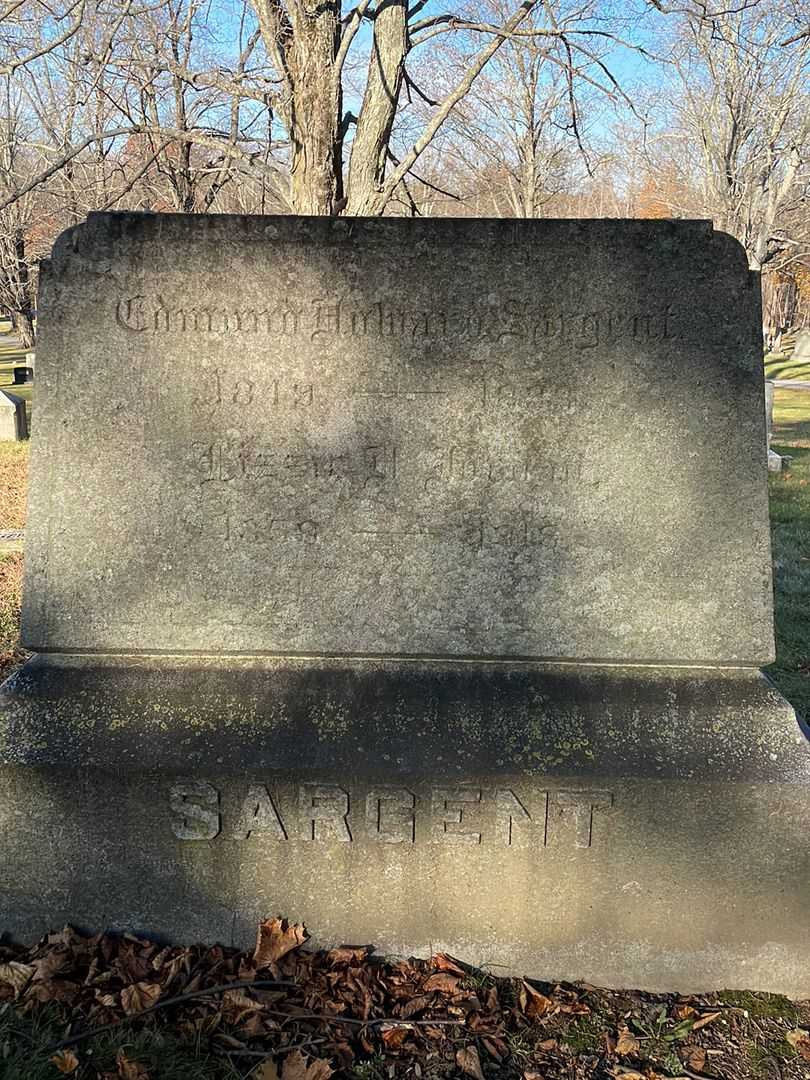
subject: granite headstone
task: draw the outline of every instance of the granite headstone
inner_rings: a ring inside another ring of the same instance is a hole
[[[28,431],[25,401],[17,395],[4,391],[0,391],[0,441],[19,441],[28,437]]]
[[[757,670],[774,657],[758,282],[737,243],[702,222],[388,220],[96,214],[61,237],[41,278],[37,417],[27,533],[23,643],[39,654],[5,684],[0,711],[1,920],[13,934],[32,934],[59,922],[146,928],[177,938],[247,939],[257,918],[277,911],[307,922],[319,942],[371,941],[390,953],[438,949],[534,975],[678,990],[737,985],[810,993],[810,874],[806,857],[810,753],[793,711]]]

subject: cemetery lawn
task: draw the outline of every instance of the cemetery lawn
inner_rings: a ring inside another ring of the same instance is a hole
[[[427,960],[372,957],[364,946],[314,952],[304,948],[305,928],[274,917],[259,924],[256,948],[245,952],[219,946],[165,947],[129,935],[85,937],[68,927],[30,948],[0,943],[0,1079],[5,1080],[51,1080],[66,1075],[82,1080],[327,1080],[332,1074],[339,1080],[608,1080],[805,1080],[810,1070],[810,1003],[794,1003],[780,996],[728,990],[698,995],[654,994],[497,976],[440,953]]]
[[[774,594],[777,660],[765,671],[803,717],[810,718],[810,430],[807,435],[790,443],[778,441],[780,433],[775,437],[773,445],[777,452],[792,458],[787,469],[769,478],[774,574]],[[803,421],[804,426],[810,429],[810,421]],[[787,391],[792,396],[801,392]]]

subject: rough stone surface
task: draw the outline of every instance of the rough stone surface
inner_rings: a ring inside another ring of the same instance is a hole
[[[41,651],[0,689],[0,928],[28,937],[65,922],[247,943],[258,918],[278,912],[306,921],[323,944],[370,941],[386,952],[446,951],[498,970],[672,991],[743,985],[810,997],[809,744],[790,707],[755,669],[773,650],[758,289],[738,246],[703,223],[346,220],[97,215],[61,238],[42,277],[36,438],[26,539],[25,642]]]
[[[701,222],[358,220],[97,214],[59,239],[42,279],[36,442],[32,464],[23,641],[31,649],[322,655],[400,655],[757,664],[773,657],[758,283],[737,243]]]
[[[755,671],[336,661],[316,670],[311,661],[54,657],[35,661],[5,685],[0,732],[0,830],[4,837],[0,900],[5,926],[30,937],[65,921],[162,933],[176,940],[213,939],[249,943],[257,918],[281,911],[307,922],[319,943],[372,942],[383,952],[425,954],[436,948],[506,972],[680,991],[747,986],[805,996],[810,990],[806,824],[810,807],[810,754],[792,711]]]
[[[0,441],[20,441],[28,437],[27,419],[24,400],[17,395],[4,391],[0,391]]]

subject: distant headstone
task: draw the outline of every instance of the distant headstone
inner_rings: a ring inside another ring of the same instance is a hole
[[[773,380],[765,380],[765,399],[767,434],[767,459],[769,472],[779,473],[782,469],[783,463],[783,458],[770,447],[773,427],[773,416],[775,387]]]
[[[792,356],[793,360],[810,361],[810,329],[804,329],[796,332],[794,348]]]
[[[307,922],[321,942],[372,941],[389,953],[437,950],[537,976],[686,991],[733,985],[810,995],[810,864],[806,861],[810,751],[792,710],[756,669],[774,658],[758,286],[737,243],[700,222],[384,220],[96,214],[60,239],[42,272],[36,439],[27,526],[23,642],[38,653],[0,694],[0,819],[26,823],[1,838],[0,912],[10,932],[32,935],[61,921],[145,929],[180,939],[248,939],[256,919],[276,910]]]
[[[0,441],[19,441],[28,437],[28,432],[25,403],[23,399],[6,391],[0,391]]]

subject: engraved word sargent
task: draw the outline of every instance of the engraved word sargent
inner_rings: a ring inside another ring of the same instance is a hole
[[[418,795],[408,786],[382,784],[354,793],[339,785],[319,782],[275,785],[251,783],[243,793],[228,793],[229,814],[225,812],[226,794],[207,781],[192,780],[173,783],[168,792],[172,834],[182,841],[212,840],[218,837],[235,841],[261,836],[277,842],[297,842],[482,845],[488,843],[517,848],[589,848],[606,834],[608,814],[615,802],[611,792],[604,790],[552,788],[527,795],[506,787],[490,789],[469,785],[434,786]]]

